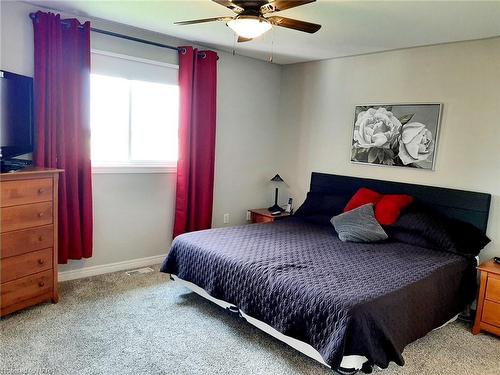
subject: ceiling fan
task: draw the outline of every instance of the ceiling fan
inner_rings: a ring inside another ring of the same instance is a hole
[[[175,24],[182,25],[186,25],[216,21],[226,22],[227,26],[231,28],[238,36],[238,42],[246,42],[258,37],[268,31],[274,26],[278,26],[309,33],[314,33],[320,29],[321,25],[279,16],[272,16],[264,17],[266,15],[314,2],[317,0],[211,0],[235,12],[237,16],[229,17],[225,16],[187,21],[175,22]]]

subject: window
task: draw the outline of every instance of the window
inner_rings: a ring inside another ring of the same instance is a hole
[[[91,155],[93,166],[102,169],[116,168],[116,171],[138,167],[145,168],[166,168],[175,166],[178,153],[178,111],[179,91],[177,83],[177,74],[175,70],[175,82],[168,81],[161,72],[155,71],[160,67],[140,61],[126,61],[126,68],[133,66],[134,69],[124,69],[124,65],[116,62],[117,57],[104,55],[106,64],[94,64],[90,82],[91,86],[90,91]],[[117,68],[113,72],[113,65]]]

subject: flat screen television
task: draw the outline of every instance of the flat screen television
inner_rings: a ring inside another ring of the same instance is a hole
[[[0,158],[3,164],[10,159],[23,154],[33,152],[34,136],[33,91],[33,78],[5,71],[0,71]]]

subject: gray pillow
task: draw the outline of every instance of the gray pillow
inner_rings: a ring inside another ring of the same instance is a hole
[[[371,202],[350,211],[332,217],[331,222],[338,234],[340,240],[346,242],[372,242],[384,240],[388,238],[388,236],[376,219],[374,213],[373,205]]]

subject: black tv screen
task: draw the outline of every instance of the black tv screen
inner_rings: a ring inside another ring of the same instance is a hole
[[[0,157],[4,160],[33,151],[34,134],[33,105],[33,80],[32,78],[5,71],[0,71]]]

